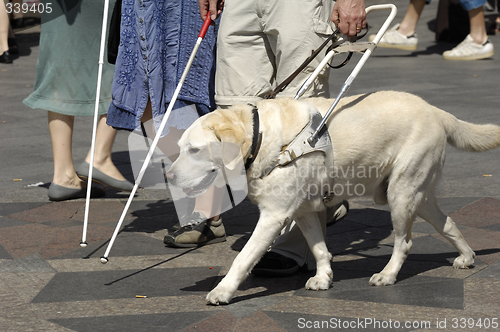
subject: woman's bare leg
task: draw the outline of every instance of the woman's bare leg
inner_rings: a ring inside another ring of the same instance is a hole
[[[52,143],[54,166],[54,173],[52,182],[58,185],[75,189],[83,187],[83,182],[77,175],[74,169],[72,158],[72,137],[74,120],[74,116],[65,115],[49,111],[48,112],[49,129]]]
[[[484,15],[483,6],[468,11],[470,22],[470,35],[476,44],[484,44],[488,38],[485,24],[485,20]]]
[[[110,126],[106,124],[107,115],[101,116],[97,126],[95,146],[94,161],[94,166],[102,172],[111,177],[121,181],[126,180],[113,163],[111,158],[112,148],[117,131]],[[89,151],[85,160],[86,162],[90,163],[90,151]]]
[[[406,36],[410,36],[414,34],[416,29],[417,24],[424,7],[425,7],[425,0],[410,0],[410,4],[398,30],[400,33]]]
[[[4,0],[0,0],[0,54],[1,56],[4,52],[9,50],[8,44],[9,30],[10,26],[9,19],[4,2]]]

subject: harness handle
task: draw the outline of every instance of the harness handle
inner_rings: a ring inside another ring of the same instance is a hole
[[[351,59],[354,52],[349,52],[348,55],[344,61],[340,64],[336,66],[332,66],[329,61],[327,64],[330,68],[335,69],[339,69],[345,66]],[[347,41],[352,42],[354,42],[365,37],[369,31],[369,26],[367,25],[363,34],[359,35],[359,34],[348,39],[347,40]],[[332,50],[340,45],[341,44],[333,45],[333,44],[327,49],[326,54],[327,54]]]
[[[339,94],[325,115],[323,119],[312,135],[308,139],[309,144],[313,144],[318,134],[327,121],[329,117],[340,100],[349,89],[353,81],[373,51],[373,48],[367,48],[365,52],[343,85]],[[378,32],[373,42],[375,48],[378,43],[387,30],[397,13],[397,9],[395,5],[391,4],[385,4],[383,5],[375,5],[371,6],[366,9],[367,14],[373,10],[382,10],[389,9],[390,13],[382,26]],[[322,62],[308,80],[310,80],[321,69],[326,65]],[[329,61],[328,58],[333,56],[334,51],[330,51],[323,61]],[[303,89],[302,87],[297,94],[296,99],[307,89],[308,85]]]
[[[354,42],[366,36],[369,30],[368,25],[364,34],[358,35],[345,39],[343,37],[339,37],[339,29],[337,28],[323,43],[318,49],[312,51],[312,54],[288,77],[271,92],[266,95],[263,99],[274,99],[278,93],[282,92],[289,84],[294,79],[300,74],[313,59],[317,57],[330,41],[333,41],[332,45],[330,45],[325,53],[326,54],[346,41],[350,42]],[[338,69],[343,67],[349,62],[351,58],[353,53],[349,51],[349,53],[345,60],[339,65],[333,66],[328,63],[328,67],[329,66],[334,69]]]

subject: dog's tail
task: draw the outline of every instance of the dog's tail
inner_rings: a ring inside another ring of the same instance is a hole
[[[449,144],[461,150],[473,152],[480,152],[490,150],[500,146],[500,126],[492,124],[475,124],[463,121],[458,119],[454,116],[444,111],[440,110],[439,113],[447,136],[447,140]]]

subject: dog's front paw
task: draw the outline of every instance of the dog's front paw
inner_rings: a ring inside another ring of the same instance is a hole
[[[459,269],[465,269],[472,265],[474,262],[474,255],[468,257],[464,255],[461,255],[455,259],[453,265],[454,268]]]
[[[390,285],[394,284],[396,280],[396,276],[381,274],[383,273],[376,273],[370,278],[369,283],[370,285],[375,286],[383,286]]]
[[[212,305],[227,304],[229,303],[233,296],[233,292],[227,290],[223,287],[218,286],[210,292],[206,297],[207,303]]]
[[[308,290],[327,290],[330,288],[332,281],[332,274],[327,274],[327,275],[323,277],[317,275],[308,279],[306,283],[305,288]]]

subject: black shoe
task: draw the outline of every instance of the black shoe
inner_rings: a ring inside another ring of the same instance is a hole
[[[349,205],[348,201],[345,200],[340,203],[336,205],[331,207],[327,207],[327,227],[334,225],[336,223],[344,218],[347,214],[349,210]]]
[[[15,29],[24,27],[26,22],[25,22],[23,18],[18,18],[16,19],[12,19],[10,22],[12,28]]]
[[[8,42],[9,50],[10,54],[18,54],[19,52],[19,48],[15,38],[8,38]]]
[[[258,276],[271,277],[285,277],[292,276],[298,273],[301,269],[301,268],[294,259],[289,258],[277,253],[268,251],[264,255],[261,259],[256,265],[253,269],[251,273]]]
[[[10,51],[6,51],[1,55],[0,56],[0,63],[9,63],[7,64],[13,63],[12,57],[11,56],[9,52]]]

